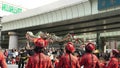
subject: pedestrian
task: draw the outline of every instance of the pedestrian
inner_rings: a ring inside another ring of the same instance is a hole
[[[18,68],[24,68],[25,61],[27,60],[27,53],[25,49],[22,49],[19,54],[20,59],[18,64]]]
[[[86,53],[82,56],[80,64],[82,66],[85,68],[100,68],[100,66],[98,58],[97,59],[96,55],[92,54],[92,51],[96,50],[95,49],[95,45],[92,43],[88,43],[85,47],[85,51]]]
[[[7,59],[8,55],[8,51],[9,50],[5,49],[4,54],[4,55]]]
[[[6,59],[6,63],[8,63],[8,51],[9,50],[5,49],[4,53],[3,53]]]
[[[119,51],[117,49],[113,49],[112,52],[112,56],[109,62],[108,63],[108,64],[106,68],[120,68],[117,66],[119,66],[118,62],[120,61],[118,61]]]
[[[34,38],[35,49],[34,47],[35,54],[29,58],[27,65],[26,63],[26,68],[53,68],[52,63],[50,58],[44,54],[44,49],[46,45],[45,44],[45,40],[44,40],[41,38],[36,38],[35,40]]]
[[[0,67],[3,68],[7,68],[7,64],[6,63],[4,54],[1,52],[0,53]]]
[[[20,60],[20,57],[18,56],[17,55],[15,59],[16,61],[17,66]]]
[[[59,63],[58,68],[80,68],[79,62],[77,58],[78,57],[73,56],[72,54],[75,50],[74,46],[72,42],[67,42],[69,43],[65,44],[65,49],[66,53],[65,54],[61,56]]]

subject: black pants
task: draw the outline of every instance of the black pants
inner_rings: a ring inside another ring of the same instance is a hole
[[[24,62],[25,60],[24,59],[20,59],[19,63],[18,64],[18,68],[24,68]]]

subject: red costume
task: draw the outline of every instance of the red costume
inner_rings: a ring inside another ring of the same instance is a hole
[[[59,60],[57,58],[54,63],[54,67],[57,68],[58,68],[59,62]]]
[[[32,56],[30,57],[26,66],[26,68],[53,68],[52,63],[50,58],[42,53],[42,50],[41,52],[37,52]],[[37,38],[39,39],[34,39],[34,44],[35,44],[37,48],[38,46],[41,51],[44,47],[48,46],[46,44],[46,41],[41,38]]]
[[[112,57],[108,64],[109,65],[105,68],[118,68],[118,59],[114,57]]]
[[[84,68],[99,68],[100,66],[100,64],[97,57],[95,56],[97,55],[92,54],[92,51],[95,50],[95,45],[93,43],[89,43],[85,46],[86,54],[83,55],[80,63],[81,66],[84,66]]]
[[[0,52],[0,67],[3,68],[7,68],[7,64],[6,63],[5,58],[2,52]]]
[[[51,59],[47,56],[42,53],[38,53],[40,54],[35,54],[35,55],[30,57],[28,61],[28,63],[26,67],[27,68],[53,68],[52,65]]]
[[[73,53],[75,50],[74,46],[70,41],[68,44],[67,42],[66,49],[67,50],[71,52],[69,55],[69,53],[67,53],[61,57],[60,61],[59,62],[58,68],[80,68],[79,62],[77,58],[78,57],[73,56],[71,53]]]
[[[100,61],[100,67],[102,68],[106,68],[106,63],[101,63]]]
[[[118,54],[119,56],[119,51],[115,49],[112,50],[113,56],[113,58],[112,56],[106,68],[118,68],[119,64],[119,62],[117,58]]]
[[[99,68],[99,63],[98,59],[95,55],[90,53],[85,53],[87,54],[83,55],[80,63],[81,67],[83,64],[84,68]]]
[[[76,57],[71,54],[70,53],[70,57],[69,58],[69,54],[66,53],[65,55],[61,57],[58,68],[80,68],[78,59],[76,58],[78,57]],[[71,56],[71,61],[70,59]]]

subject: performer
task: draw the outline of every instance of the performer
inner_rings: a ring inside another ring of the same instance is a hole
[[[34,52],[35,50],[35,54],[29,58],[28,62],[26,66],[26,68],[53,68],[52,63],[50,58],[43,53],[44,51],[45,46],[46,48],[45,42],[46,41],[41,38],[36,38],[35,40],[34,38],[34,43],[36,47],[35,46]]]
[[[65,45],[66,54],[61,57],[58,65],[58,68],[80,68],[79,62],[77,58],[78,57],[73,56],[72,54],[75,50],[74,46],[72,42],[69,42],[66,44]]]
[[[118,59],[119,51],[117,49],[113,49],[112,51],[112,55],[113,55],[110,60],[106,68],[118,68],[118,64],[119,66],[118,61],[119,63]]]
[[[80,64],[82,66],[84,66],[84,68],[100,68],[100,65],[97,57],[95,56],[97,55],[92,54],[92,51],[95,50],[95,45],[93,43],[89,43],[85,46],[85,50],[86,52],[82,57]]]
[[[7,63],[6,65],[5,57],[1,51],[0,53],[0,67],[3,68],[7,68]]]

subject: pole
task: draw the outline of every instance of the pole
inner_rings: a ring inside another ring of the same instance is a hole
[[[2,26],[1,21],[2,17],[0,17],[0,49],[1,47],[1,32]]]
[[[101,49],[100,40],[101,42],[100,38],[100,34],[101,33],[97,32],[97,36],[96,41],[97,45],[97,49],[101,50]]]

